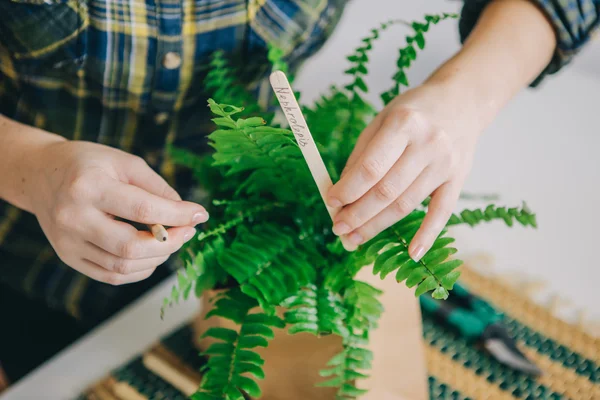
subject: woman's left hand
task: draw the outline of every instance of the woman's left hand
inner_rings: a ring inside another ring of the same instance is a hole
[[[471,166],[477,138],[482,129],[475,108],[461,102],[452,93],[458,93],[442,83],[426,83],[397,97],[379,114],[361,134],[343,172],[339,181],[329,190],[327,202],[332,207],[343,207],[334,219],[333,232],[341,237],[346,249],[352,250],[411,213],[425,199],[431,195],[429,210],[419,230],[410,244],[409,253],[414,260],[418,260],[427,252],[446,224],[451,215]]]

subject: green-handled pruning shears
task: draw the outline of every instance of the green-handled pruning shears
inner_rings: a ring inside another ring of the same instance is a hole
[[[421,295],[419,299],[423,311],[436,317],[451,327],[467,340],[473,342],[481,342],[486,350],[501,363],[519,371],[533,375],[541,375],[542,371],[525,356],[518,348],[515,342],[510,336],[506,328],[502,323],[502,315],[482,299],[472,294],[459,284],[455,284],[450,296],[446,301],[433,299],[429,294]]]

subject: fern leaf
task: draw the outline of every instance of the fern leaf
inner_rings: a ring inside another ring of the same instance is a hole
[[[513,208],[497,207],[492,204],[483,209],[475,209],[471,210],[467,209],[463,210],[460,214],[453,214],[448,222],[448,225],[468,224],[473,227],[484,222],[489,222],[493,220],[502,220],[510,227],[514,226],[515,221],[526,227],[530,226],[536,228],[537,226],[536,215],[530,211],[525,203],[521,208]]]
[[[400,23],[407,24],[401,20],[385,22],[378,28],[372,30],[370,35],[362,39],[362,45],[355,49],[354,53],[346,58],[351,62],[351,67],[344,72],[349,76],[352,82],[344,87],[350,93],[347,97],[347,101],[340,109],[346,109],[348,116],[339,124],[342,134],[342,138],[334,143],[340,144],[340,148],[331,149],[332,154],[337,155],[337,159],[334,163],[336,170],[341,170],[350,154],[354,145],[360,134],[366,127],[374,109],[361,97],[360,93],[368,93],[368,87],[363,78],[368,72],[367,65],[369,61],[368,54],[372,49],[373,42],[381,36],[381,33],[391,26]]]
[[[312,134],[331,176],[334,181],[338,179],[342,163],[346,161],[350,151],[349,147],[353,144],[365,125],[376,113],[375,109],[358,94],[348,93],[333,87],[327,95],[323,96],[312,105],[303,107],[303,112]],[[357,122],[352,126],[352,121]]]
[[[224,205],[228,207],[228,212],[230,208],[232,208],[239,211],[235,212],[236,216],[229,219],[226,222],[208,230],[200,232],[197,237],[197,240],[203,241],[210,237],[224,235],[230,230],[241,224],[248,219],[257,217],[261,213],[272,210],[273,208],[282,206],[278,203],[267,203],[257,204],[254,202],[234,202],[219,200],[213,200],[213,204],[217,206]]]
[[[362,44],[354,50],[353,54],[347,57],[351,64],[351,67],[344,72],[351,77],[352,83],[346,87],[351,92],[356,93],[357,88],[364,92],[369,90],[361,77],[368,73],[366,66],[369,60],[368,53],[372,48],[373,42],[378,39],[383,31],[396,24],[408,24],[404,21],[400,20],[393,20],[382,24],[377,28],[371,30],[371,34],[361,39]]]
[[[182,253],[182,258],[187,266],[177,272],[177,283],[172,287],[171,295],[163,300],[163,305],[161,309],[161,319],[163,318],[167,307],[177,304],[181,298],[187,299],[191,291],[195,288],[195,294],[199,296],[203,292],[214,287],[218,282],[222,282],[225,278],[224,272],[217,263],[216,254],[224,247],[224,242],[220,237],[216,237],[212,242],[205,244],[202,250],[196,249],[193,251]]]
[[[445,14],[441,15],[426,15],[424,24],[416,21],[408,25],[413,29],[414,34],[406,36],[406,41],[407,45],[399,50],[399,56],[397,60],[397,65],[398,69],[393,78],[394,84],[392,88],[382,93],[381,97],[385,105],[389,104],[400,92],[402,86],[409,87],[409,82],[407,76],[406,71],[417,57],[417,50],[415,46],[420,50],[424,50],[426,43],[424,33],[428,31],[431,25],[435,25],[444,20],[458,18],[457,14]]]
[[[346,289],[344,296],[344,301],[347,306],[352,305],[352,312],[348,312],[347,322],[348,326],[355,330],[366,331],[373,329],[377,327],[377,323],[383,311],[383,307],[378,298],[382,293],[381,291],[364,282],[358,281],[354,281],[353,285]]]
[[[219,263],[240,285],[242,292],[258,300],[263,309],[271,311],[286,298],[295,293],[302,287],[315,279],[315,266],[309,262],[306,255],[292,238],[292,234],[288,231],[268,225],[263,225],[257,227],[250,232],[239,234],[235,241],[219,257]]]
[[[445,236],[445,231],[438,237],[429,251],[419,262],[415,262],[408,254],[408,248],[409,244],[420,227],[425,215],[424,211],[413,211],[410,215],[386,230],[364,245],[360,252],[364,261],[368,262],[375,258],[373,270],[374,274],[379,274],[383,280],[386,275],[395,271],[397,282],[405,281],[408,287],[417,287],[414,295],[418,296],[429,291],[434,291],[436,297],[447,298],[448,294],[447,290],[452,287],[459,275],[458,271],[453,271],[461,265],[461,260],[449,260],[450,256],[456,253],[456,249],[449,246],[454,240]]]
[[[217,340],[203,353],[209,357],[200,389],[191,397],[197,399],[243,399],[245,394],[255,397],[260,397],[261,391],[259,386],[254,379],[264,379],[264,372],[262,368],[264,360],[253,350],[258,347],[266,347],[269,339],[275,337],[272,328],[284,328],[284,322],[278,317],[249,312],[256,306],[256,301],[236,288],[228,291],[215,302],[214,309],[207,314],[207,318],[218,316],[229,319],[238,325],[238,330],[219,328],[209,328],[202,337],[207,337]]]
[[[354,399],[365,394],[365,390],[356,387],[356,380],[368,377],[364,372],[372,367],[373,354],[370,350],[361,346],[368,344],[368,332],[377,326],[377,322],[384,308],[377,298],[382,292],[364,282],[356,281],[347,288],[344,295],[344,306],[348,309],[345,322],[348,327],[348,334],[344,337],[344,346],[342,352],[336,355],[328,362],[328,368],[319,372],[321,376],[331,378],[318,384],[318,386],[338,387],[336,398],[341,399]]]
[[[303,332],[311,333],[316,336],[330,334],[334,333],[343,337],[348,335],[348,331],[344,322],[346,312],[343,306],[341,297],[327,288],[320,282],[317,284],[308,284],[297,293],[284,300],[281,305],[289,310],[284,313],[284,318],[287,324],[291,325],[289,333],[293,334]]]
[[[247,114],[255,114],[261,111],[261,109],[256,98],[249,93],[238,81],[238,72],[231,67],[226,59],[225,53],[220,49],[212,54],[209,66],[209,71],[204,82],[205,87],[211,95],[223,103],[234,104],[243,104]]]
[[[258,118],[233,120],[231,116],[238,111],[229,112],[225,109],[232,106],[216,104],[213,100],[209,100],[209,105],[216,115],[229,119],[235,123],[235,128],[222,127],[209,135],[210,145],[216,149],[213,158],[213,166],[224,166],[228,177],[242,173],[250,173],[239,187],[236,194],[245,193],[249,195],[273,196],[278,200],[284,202],[303,202],[310,197],[315,197],[315,185],[301,152],[290,131],[266,126],[264,121]]]
[[[267,57],[271,65],[272,71],[283,71],[287,76],[289,69],[288,65],[284,58],[284,51],[281,49],[269,43],[268,55]],[[293,81],[293,77],[288,77],[291,84]]]
[[[184,149],[169,146],[167,149],[171,160],[176,164],[185,166],[195,171],[206,166],[206,158]]]

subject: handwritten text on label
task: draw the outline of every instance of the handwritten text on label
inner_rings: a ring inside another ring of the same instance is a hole
[[[297,114],[301,112],[298,107],[294,97],[289,88],[283,87],[273,87],[274,90],[282,108],[290,125],[290,127],[299,145],[303,147],[309,143],[310,137],[305,134],[307,127],[299,122],[300,119]]]

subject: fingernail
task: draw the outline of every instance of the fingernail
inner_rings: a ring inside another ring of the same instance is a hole
[[[194,215],[192,221],[194,225],[195,225],[206,222],[209,218],[209,216],[207,212],[199,212]]]
[[[423,257],[424,253],[424,248],[422,245],[418,245],[414,251],[412,253],[411,258],[416,262],[417,262]]]
[[[347,237],[342,237],[341,240],[342,244],[345,249],[346,250],[350,252],[355,251],[357,247],[358,246],[352,243],[351,243]]]
[[[364,239],[359,233],[355,232],[348,236],[348,240],[353,244],[357,246],[363,243]]]
[[[348,233],[352,230],[351,229],[349,225],[343,222],[338,222],[340,223],[335,223],[333,227],[333,231],[336,235],[340,236]]]
[[[189,228],[191,229],[186,230],[186,232],[184,235],[184,241],[187,242],[195,236],[196,230],[193,228]]]
[[[341,201],[335,198],[329,198],[328,203],[329,206],[335,208],[341,207],[342,205]]]

